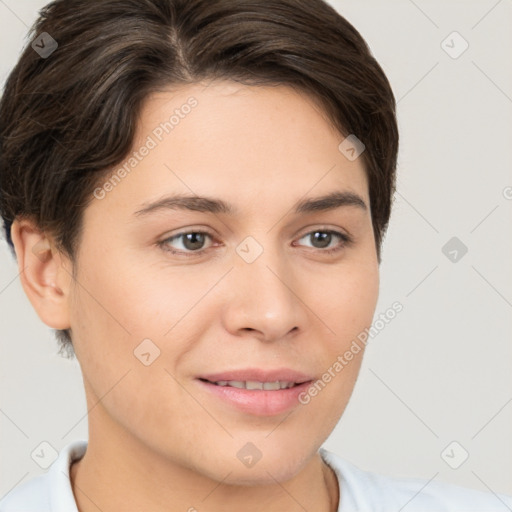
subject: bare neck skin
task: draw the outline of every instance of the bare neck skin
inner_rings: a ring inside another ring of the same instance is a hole
[[[289,481],[270,485],[238,486],[215,481],[171,461],[163,460],[153,453],[144,453],[144,448],[135,440],[120,436],[114,442],[99,438],[94,446],[90,444],[82,459],[72,464],[70,471],[71,484],[79,512],[102,512],[150,510],[154,512],[185,511],[231,512],[242,510],[249,512],[254,511],[304,512],[304,510],[319,512],[337,512],[339,502],[339,490],[337,477],[332,469],[323,461],[318,453],[308,462],[302,471]]]

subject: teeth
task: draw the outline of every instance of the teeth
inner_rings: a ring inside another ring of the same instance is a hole
[[[274,390],[287,389],[292,387],[296,384],[293,382],[280,381],[270,382],[248,381],[218,381],[214,383],[220,386],[228,386],[237,388],[241,389],[256,390]]]
[[[262,390],[263,388],[263,384],[262,382],[252,381],[246,381],[245,384],[246,389],[250,390],[254,390],[257,389]]]
[[[228,381],[228,386],[229,386],[241,389],[245,389],[246,387],[245,382],[241,381]]]

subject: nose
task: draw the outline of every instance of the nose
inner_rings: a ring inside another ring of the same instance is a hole
[[[286,255],[281,251],[266,248],[255,261],[249,263],[238,255],[235,255],[234,268],[230,273],[225,296],[225,303],[223,309],[223,321],[225,327],[231,334],[239,336],[250,331],[251,337],[256,337],[263,341],[275,341],[297,333],[300,329],[304,329],[307,318],[307,310],[301,297],[300,282],[305,283],[305,279],[298,279],[296,273],[286,260]]]

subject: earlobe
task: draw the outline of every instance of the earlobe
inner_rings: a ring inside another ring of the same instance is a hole
[[[59,251],[55,247],[52,240],[29,219],[16,219],[13,223],[11,229],[11,236],[17,257],[20,281],[27,296],[39,317],[47,325],[55,329],[65,329],[70,328],[68,302],[72,279],[71,270],[64,267],[64,259]]]

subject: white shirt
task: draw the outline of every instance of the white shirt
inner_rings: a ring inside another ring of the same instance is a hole
[[[319,451],[322,458],[336,473],[340,492],[339,512],[510,512],[512,508],[512,496],[468,489],[450,484],[415,478],[394,478],[362,470],[321,447]],[[47,472],[19,485],[10,491],[0,502],[0,512],[78,512],[70,482],[69,468],[72,462],[81,458],[84,454],[87,447],[87,440],[77,440],[65,446]]]

